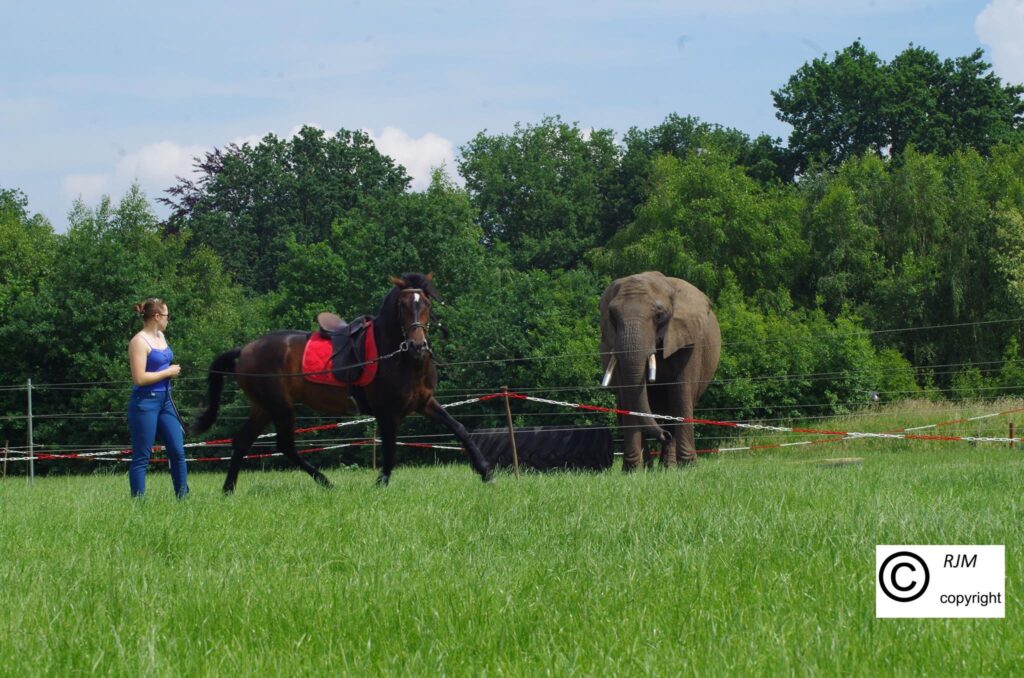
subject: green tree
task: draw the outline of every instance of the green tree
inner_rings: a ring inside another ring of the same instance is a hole
[[[809,297],[834,317],[845,308],[859,306],[868,302],[872,291],[884,275],[883,263],[878,251],[880,237],[876,227],[862,220],[855,191],[840,181],[821,181],[809,180],[801,183],[808,194],[803,221],[805,238],[809,247],[809,274],[802,282],[811,283],[811,289],[806,290]]]
[[[1011,336],[1008,340],[1002,356],[1003,360],[996,380],[1000,389],[997,395],[1004,396],[1020,396],[1024,391],[1024,357],[1021,353],[1020,345],[1016,336]]]
[[[898,350],[890,348],[879,349],[876,364],[876,370],[873,376],[873,382],[876,386],[876,390],[883,401],[896,401],[914,398],[922,394],[922,389],[917,382],[917,371]]]
[[[730,280],[736,281],[745,294],[753,295],[761,291],[791,290],[806,266],[807,248],[800,235],[799,200],[790,188],[779,185],[764,186],[747,175],[727,152],[712,149],[690,154],[684,159],[664,155],[656,161],[648,199],[638,210],[635,221],[613,237],[605,247],[595,249],[590,256],[596,270],[613,278],[646,270],[658,270],[668,275],[688,280],[714,299]]]
[[[348,212],[336,222],[328,239],[323,242],[305,244],[293,241],[288,246],[288,258],[281,267],[281,291],[273,317],[283,326],[307,328],[319,310],[335,310],[347,318],[374,312],[391,285],[389,277],[408,271],[433,272],[443,298],[455,300],[480,283],[486,265],[482,232],[475,220],[475,212],[465,191],[456,187],[442,171],[437,170],[427,191],[406,193],[365,200],[361,206]]]
[[[487,268],[482,282],[445,310],[445,318],[451,329],[451,340],[444,346],[443,392],[454,397],[468,393],[491,392],[504,383],[514,390],[526,389],[562,400],[610,405],[615,401],[609,392],[599,388],[601,369],[598,353],[599,335],[598,299],[608,281],[581,267],[570,271],[517,270],[499,267]],[[605,416],[581,417],[579,412],[567,410],[546,418],[532,416],[520,422],[531,425],[612,421]],[[479,425],[499,425],[502,421],[498,410]],[[551,411],[551,407],[531,406],[523,407],[524,412]]]
[[[14,189],[0,189],[0,332],[2,334],[8,312],[23,299],[36,295],[52,264],[56,239],[51,224],[41,215],[29,215],[27,209],[28,199],[22,192]]]
[[[646,198],[653,170],[654,160],[661,155],[670,155],[684,160],[691,154],[716,149],[727,154],[752,177],[764,183],[792,181],[795,169],[790,152],[781,146],[781,140],[762,135],[752,140],[744,133],[738,130],[704,122],[693,116],[679,116],[673,112],[660,124],[648,129],[632,128],[623,136],[624,149],[620,165],[620,183],[622,193],[620,222],[624,224],[632,220],[634,211]]]
[[[0,436],[14,445],[24,444],[26,433],[24,421],[13,417],[25,413],[26,401],[25,392],[17,388],[34,376],[33,368],[39,364],[38,345],[47,341],[36,320],[45,317],[45,310],[38,298],[52,272],[56,250],[57,235],[43,216],[28,214],[28,198],[17,189],[0,189],[0,411],[10,416],[0,417]]]
[[[915,365],[922,368],[997,360],[1009,329],[1004,320],[1019,316],[1021,299],[1015,292],[1021,269],[1013,257],[1024,245],[1024,233],[1015,221],[1016,209],[1004,197],[1011,192],[1014,157],[1007,149],[987,158],[970,149],[944,156],[920,153],[910,146],[898,160],[887,161],[867,155],[845,161],[835,174],[826,173],[810,178],[805,223],[814,253],[810,283],[833,314],[844,302],[858,308],[871,328],[888,331],[878,336],[879,345],[896,347]],[[941,387],[950,384],[950,367],[941,367],[935,373]],[[853,272],[849,278],[837,277],[834,270]],[[843,294],[829,298],[828,291]]]
[[[237,344],[250,317],[242,291],[231,283],[215,254],[203,247],[188,255],[181,237],[165,237],[146,198],[137,185],[132,187],[116,206],[107,196],[93,209],[78,201],[69,215],[69,230],[56,238],[52,263],[31,308],[24,309],[11,323],[12,348],[31,360],[25,367],[34,382],[40,384],[36,411],[47,416],[36,427],[38,441],[64,445],[124,442],[127,432],[122,414],[131,386],[127,360],[127,342],[140,325],[132,309],[133,303],[150,296],[162,297],[172,309],[173,321],[168,334],[184,373],[174,386],[184,416],[198,402],[205,378],[205,370],[214,355]]]
[[[898,155],[913,144],[920,152],[944,154],[969,147],[985,154],[998,143],[1020,138],[1024,124],[1024,86],[1002,84],[978,50],[967,56],[942,61],[934,52],[911,45],[887,64],[857,41],[828,60],[823,57],[803,65],[781,89],[772,92],[779,119],[793,126],[788,145],[797,158],[798,171],[805,171],[817,163],[835,167],[848,158],[870,152]]]
[[[616,188],[619,149],[614,142],[612,130],[594,130],[587,135],[575,123],[570,125],[556,117],[544,119],[539,125],[516,125],[513,133],[506,135],[488,135],[483,131],[462,147],[458,166],[479,217],[488,246],[507,245],[514,265],[519,268],[572,268],[579,262],[584,252],[600,243],[615,230],[620,191]]]
[[[746,299],[736,286],[730,284],[718,298],[715,311],[722,329],[723,347],[719,369],[701,404],[702,416],[732,420],[773,417],[787,419],[851,411],[870,403],[870,392],[880,390],[879,361],[868,334],[858,318],[844,314],[832,321],[820,310],[797,309],[782,296],[774,308],[764,309]]]
[[[789,139],[789,148],[796,155],[798,171],[805,171],[814,161],[836,166],[844,159],[869,151],[878,152],[888,144],[885,121],[880,114],[887,94],[887,84],[883,64],[876,54],[865,49],[858,40],[838,53],[831,62],[821,57],[801,66],[782,88],[772,92],[778,118],[794,127]]]
[[[294,138],[283,140],[270,133],[258,144],[229,145],[224,151],[216,150],[196,160],[198,179],[182,179],[160,200],[174,209],[167,225],[168,232],[190,231],[190,248],[206,245],[219,255],[233,278],[251,292],[261,293],[277,288],[279,267],[287,256],[287,243],[292,240],[304,245],[328,238],[333,221],[366,199],[398,194],[407,189],[410,180],[402,167],[378,152],[365,132],[341,130],[329,137],[320,129],[306,126]]]
[[[959,400],[979,399],[989,396],[992,389],[989,385],[989,381],[985,377],[980,369],[972,366],[959,370],[952,376],[951,393],[953,397]]]

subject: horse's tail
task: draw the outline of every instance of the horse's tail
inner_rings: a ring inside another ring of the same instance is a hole
[[[199,414],[191,429],[191,433],[199,435],[207,431],[213,424],[218,416],[225,375],[234,373],[237,360],[241,352],[241,348],[234,348],[216,357],[209,368],[208,379],[207,409]]]

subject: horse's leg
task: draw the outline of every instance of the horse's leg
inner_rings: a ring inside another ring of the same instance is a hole
[[[380,472],[376,482],[379,486],[384,486],[388,485],[392,471],[396,462],[396,444],[398,421],[387,416],[378,418],[378,432],[381,438],[382,450],[382,464]]]
[[[484,457],[464,426],[456,420],[435,400],[432,396],[421,411],[422,414],[444,425],[452,431],[456,437],[467,450],[472,467],[481,477],[484,482],[491,482],[493,475],[493,468]]]
[[[281,403],[275,410],[273,417],[275,427],[277,434],[277,451],[282,454],[310,475],[316,482],[325,487],[334,487],[327,477],[298,454],[295,443],[294,431],[295,425],[295,417],[293,408],[288,404]]]
[[[234,438],[232,444],[232,454],[226,479],[223,488],[224,494],[229,494],[234,491],[243,458],[250,449],[256,439],[269,422],[269,417],[263,409],[253,406],[250,412],[249,418]]]

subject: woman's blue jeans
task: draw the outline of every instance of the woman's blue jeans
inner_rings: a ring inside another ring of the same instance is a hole
[[[131,437],[132,455],[129,470],[130,491],[133,497],[145,495],[146,474],[150,459],[152,446],[157,435],[165,446],[175,493],[180,499],[188,493],[187,472],[183,443],[183,431],[169,391],[135,390],[130,399],[128,409],[128,419]]]

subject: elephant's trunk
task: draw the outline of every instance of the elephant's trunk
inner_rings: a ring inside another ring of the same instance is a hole
[[[647,394],[644,371],[648,361],[654,350],[653,346],[649,347],[642,340],[639,324],[628,324],[623,327],[622,339],[617,350],[619,356],[618,365],[619,402],[621,407],[637,412],[647,413],[651,411]],[[645,434],[657,437],[660,441],[666,441],[671,438],[670,434],[665,430],[650,416],[631,416],[634,425],[640,425]]]

